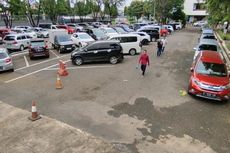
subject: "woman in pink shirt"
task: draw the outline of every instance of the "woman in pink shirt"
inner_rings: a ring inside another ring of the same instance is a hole
[[[139,62],[140,66],[141,64],[142,75],[144,76],[147,64],[149,66],[150,65],[149,58],[148,53],[147,55],[147,50],[144,50],[142,54],[140,55]]]

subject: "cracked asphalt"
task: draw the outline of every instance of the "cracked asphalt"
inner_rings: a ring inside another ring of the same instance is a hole
[[[228,153],[230,149],[230,107],[229,102],[225,103],[217,102],[189,96],[190,95],[181,96],[179,90],[187,90],[190,66],[192,62],[194,52],[192,48],[196,45],[199,35],[199,29],[188,28],[174,33],[167,38],[168,42],[165,51],[161,57],[156,58],[156,43],[152,42],[149,46],[145,46],[150,56],[150,67],[147,67],[147,71],[146,76],[142,77],[140,70],[135,68],[138,60],[138,56],[127,56],[123,62],[116,65],[111,65],[107,63],[94,63],[83,65],[80,69],[68,62],[66,67],[73,67],[73,69],[69,69],[69,76],[61,78],[65,87],[61,90],[55,90],[56,70],[43,70],[36,73],[8,83],[4,81],[36,71],[42,68],[42,64],[31,68],[26,68],[13,73],[6,73],[0,74],[0,100],[11,105],[24,109],[30,110],[32,100],[36,100],[38,109],[40,113],[74,126],[112,143],[114,147],[121,152],[134,153],[198,153]],[[45,67],[50,66],[49,63],[45,63]],[[69,59],[67,54],[65,60]],[[54,60],[51,64],[55,64]]]

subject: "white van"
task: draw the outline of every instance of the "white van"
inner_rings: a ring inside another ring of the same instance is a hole
[[[109,36],[111,37],[107,40],[119,40],[121,45],[123,49],[123,53],[126,54],[134,55],[141,52],[141,39],[139,35],[135,34],[116,34],[118,35]]]

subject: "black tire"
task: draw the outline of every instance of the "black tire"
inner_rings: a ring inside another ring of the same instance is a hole
[[[22,44],[20,47],[21,52],[22,51],[24,50],[24,46]]]
[[[76,57],[74,60],[74,64],[79,66],[83,64],[83,59],[80,57]]]
[[[109,60],[110,63],[113,64],[117,64],[118,62],[118,58],[115,56],[111,56]]]
[[[136,55],[136,49],[133,48],[129,50],[129,54],[133,56]]]
[[[14,69],[11,69],[10,72],[14,72]]]
[[[144,39],[143,41],[142,39],[142,44],[145,45],[146,45],[150,42],[146,39]]]

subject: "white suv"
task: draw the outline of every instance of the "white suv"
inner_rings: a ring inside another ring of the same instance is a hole
[[[3,40],[3,41],[5,48],[7,48],[9,50],[13,50],[20,49],[22,51],[27,47],[30,45],[30,40],[29,36],[28,36],[24,34],[12,34],[5,36],[5,38]]]

